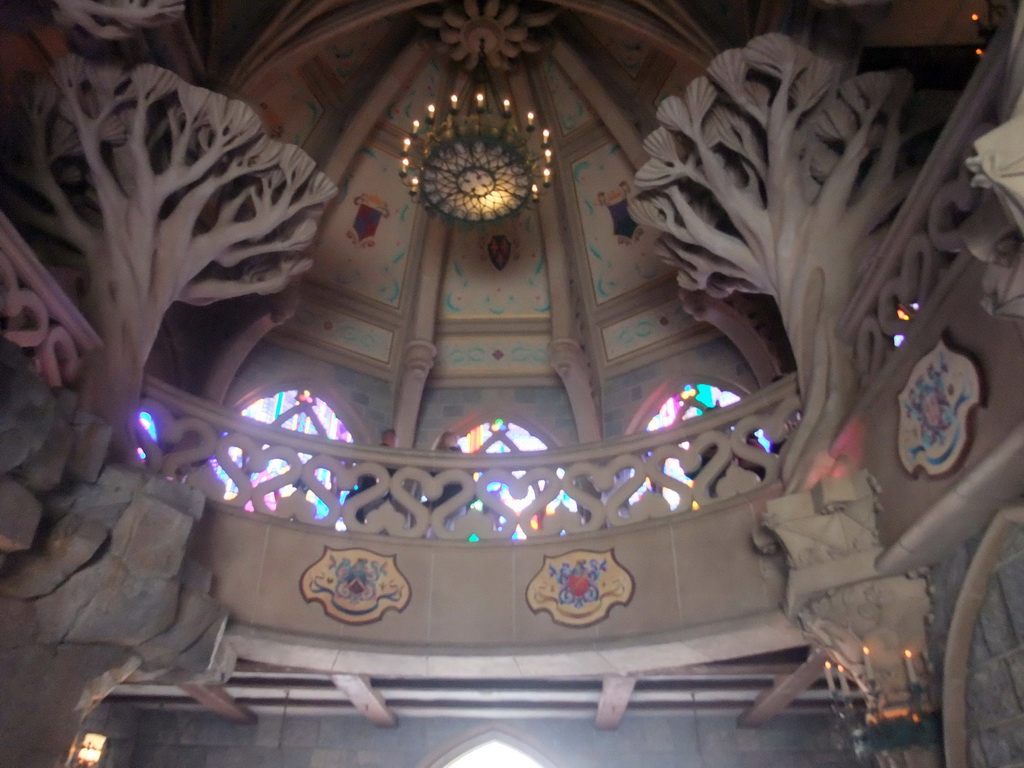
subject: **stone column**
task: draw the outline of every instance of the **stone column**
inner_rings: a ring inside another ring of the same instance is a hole
[[[393,427],[396,432],[396,445],[410,447],[414,441],[425,382],[434,364],[437,352],[435,345],[427,340],[414,340],[407,343],[403,355],[401,376],[399,380],[394,407]]]

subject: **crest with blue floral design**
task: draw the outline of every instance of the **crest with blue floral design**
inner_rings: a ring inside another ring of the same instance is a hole
[[[319,602],[328,617],[350,624],[362,624],[379,620],[388,609],[403,611],[410,598],[409,583],[398,569],[394,556],[384,556],[362,549],[335,550],[325,547],[323,555],[303,573],[300,584],[302,595],[307,602]]]
[[[952,468],[963,453],[969,441],[968,416],[971,410],[980,401],[980,381],[977,369],[970,359],[951,350],[942,341],[916,364],[899,396],[900,417],[898,437],[898,450],[903,467],[912,473],[919,466],[930,475],[938,475]]]
[[[601,552],[576,550],[557,557],[546,557],[542,568],[531,581],[527,589],[527,601],[533,613],[548,612],[556,623],[577,627],[591,625],[606,618],[613,605],[629,603],[634,591],[633,577],[615,558],[613,550]]]

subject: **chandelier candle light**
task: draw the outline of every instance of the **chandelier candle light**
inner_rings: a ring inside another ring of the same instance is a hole
[[[525,113],[525,131],[517,124],[510,99],[502,97],[482,60],[460,93],[452,93],[446,113],[433,104],[428,105],[424,121],[414,120],[411,134],[403,139],[401,176],[409,188],[410,194],[429,210],[455,221],[471,223],[488,223],[513,215],[528,203],[539,199],[540,187],[550,187],[552,158],[551,133],[546,127],[540,133],[540,155],[531,152],[528,137],[536,131],[538,121],[534,111]]]

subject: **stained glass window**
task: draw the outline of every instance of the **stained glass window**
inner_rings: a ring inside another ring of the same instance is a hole
[[[457,443],[464,453],[484,452],[489,453],[512,453],[547,450],[547,444],[524,427],[500,418],[479,425],[460,438]],[[486,491],[498,494],[501,501],[518,515],[536,499],[536,492],[532,486],[522,498],[515,498],[506,484],[494,482],[488,484]],[[546,514],[553,514],[560,504],[575,511],[576,503],[563,492],[546,506]],[[522,521],[518,521],[512,540],[525,540],[527,536]],[[541,522],[536,517],[527,522],[527,528],[538,530]],[[483,512],[483,503],[477,499],[470,507],[476,511]],[[499,517],[499,524],[504,526],[508,521],[503,517]],[[513,476],[521,477],[525,471],[514,471]],[[564,470],[557,469],[559,477],[564,476]],[[479,540],[473,535],[470,540]],[[477,472],[474,479],[480,476]]]
[[[351,433],[336,413],[325,401],[306,390],[286,390],[254,401],[241,410],[242,415],[260,422],[295,432],[346,442],[353,442]],[[289,466],[284,460],[272,459],[264,470],[252,475],[253,486],[287,472]],[[232,500],[238,493],[238,488],[222,468],[212,459],[213,470],[225,485],[225,500]],[[275,509],[279,499],[291,495],[300,489],[293,483],[265,496],[265,501],[269,509]],[[305,489],[306,500],[315,507],[315,516],[319,520],[329,514],[328,506],[312,491]],[[332,488],[330,470],[319,469],[315,471],[315,478],[328,490]],[[242,467],[243,457],[241,449],[232,447],[228,450],[231,460]],[[338,490],[339,502],[343,503],[350,491]],[[299,458],[305,463],[312,455],[299,453]],[[344,530],[344,523],[339,518],[338,529]],[[253,507],[250,501],[245,508],[251,512]]]
[[[709,384],[685,384],[678,392],[664,401],[657,412],[646,425],[645,431],[650,432],[679,426],[684,421],[704,415],[718,408],[726,407],[740,401],[741,397],[735,393]],[[693,488],[695,474],[691,477],[684,472],[677,459],[671,458],[666,460],[663,469],[665,474]],[[672,510],[676,510],[681,502],[680,494],[668,488],[664,488],[660,491]],[[629,503],[633,504],[645,494],[654,490],[653,485],[648,477],[644,484],[631,497]],[[766,452],[772,451],[772,445],[761,429],[754,434],[757,441]],[[690,505],[693,510],[699,509],[699,504],[695,499]],[[689,443],[685,441],[679,445],[684,448],[689,448]]]

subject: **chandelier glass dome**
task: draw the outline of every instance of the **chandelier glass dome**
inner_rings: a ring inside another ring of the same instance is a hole
[[[539,153],[530,150],[530,136],[535,133],[537,120],[533,112],[526,113],[524,129],[516,122],[510,99],[501,97],[485,65],[481,62],[460,93],[452,94],[444,116],[434,104],[429,105],[423,121],[414,121],[412,130],[403,143],[401,175],[413,196],[426,208],[451,220],[470,223],[492,222],[515,214],[530,202],[539,199],[540,188],[550,186],[552,154],[549,129],[540,131]]]

